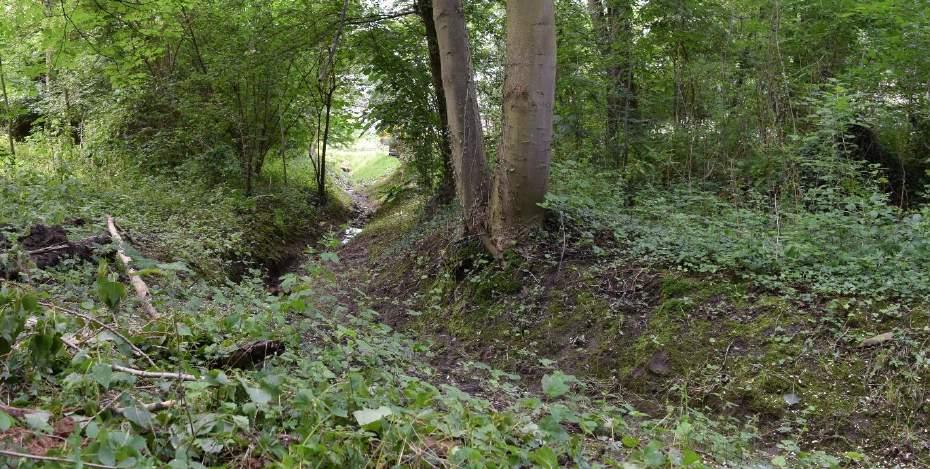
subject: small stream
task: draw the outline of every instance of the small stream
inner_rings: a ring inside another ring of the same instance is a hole
[[[373,212],[371,204],[367,196],[357,191],[353,187],[345,190],[351,197],[353,201],[352,207],[353,215],[346,229],[343,234],[341,243],[344,247],[356,237],[363,232],[364,227],[368,222]]]

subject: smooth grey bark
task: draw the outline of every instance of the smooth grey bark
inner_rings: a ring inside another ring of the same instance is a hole
[[[455,180],[456,194],[463,208],[466,228],[473,234],[477,234],[485,240],[488,193],[488,177],[483,142],[483,133],[471,63],[471,57],[461,0],[432,0],[437,42],[440,54],[442,80],[447,108],[452,151],[452,158]]]
[[[440,122],[440,156],[443,167],[443,172],[438,193],[440,200],[447,202],[451,200],[455,192],[454,172],[452,164],[452,150],[445,93],[442,76],[441,56],[438,41],[431,0],[417,0],[417,10],[424,23],[430,63],[430,68],[435,101]]]
[[[503,133],[490,202],[490,228],[493,244],[499,252],[511,247],[529,229],[541,223],[545,211],[539,204],[543,202],[547,189],[551,151],[556,71],[556,40],[554,6],[553,0],[507,0],[506,54],[505,77],[503,95]]]

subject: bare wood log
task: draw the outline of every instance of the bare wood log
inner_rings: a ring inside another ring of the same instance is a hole
[[[111,366],[113,370],[119,371],[142,377],[149,378],[176,379],[186,381],[200,381],[201,379],[189,374],[178,372],[152,372],[134,369],[115,364]]]
[[[152,304],[148,288],[137,272],[131,265],[131,258],[125,254],[123,246],[123,240],[115,225],[113,217],[108,215],[107,220],[108,230],[117,247],[117,257],[123,265],[136,292],[136,295],[142,304],[143,309],[147,315],[153,318],[160,317],[157,311]]]

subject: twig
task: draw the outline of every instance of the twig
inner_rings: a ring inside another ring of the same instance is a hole
[[[128,344],[138,356],[145,358],[153,367],[157,366],[153,360],[126,337],[119,332],[114,328],[90,316],[49,303],[43,302],[39,302],[39,304],[45,307],[53,309],[57,311],[72,315],[94,323],[109,331]]]
[[[175,379],[187,381],[200,381],[201,379],[189,374],[178,372],[152,372],[135,369],[113,364],[115,365],[111,365],[112,369],[128,373],[134,375],[147,378],[160,378]]]
[[[113,217],[108,215],[107,220],[108,230],[117,247],[117,257],[123,265],[136,292],[136,295],[142,304],[143,309],[149,317],[156,318],[159,316],[151,302],[149,291],[147,286],[138,274],[136,270],[131,267],[131,258],[125,254],[122,237],[116,227]]]
[[[83,466],[95,468],[113,469],[117,466],[112,466],[92,463],[83,461],[77,461],[65,458],[52,457],[48,456],[42,456],[16,452],[7,450],[0,450],[0,455],[21,459],[25,459],[42,461],[55,462],[74,464],[78,462]]]
[[[176,406],[177,401],[173,400],[169,400],[165,401],[147,404],[142,407],[149,412],[156,412],[164,410],[170,409]],[[128,408],[118,408],[117,411],[122,413]]]

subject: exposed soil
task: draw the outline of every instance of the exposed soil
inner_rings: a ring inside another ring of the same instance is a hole
[[[98,248],[111,244],[110,234],[104,233],[75,241],[70,240],[63,225],[48,225],[38,224],[31,227],[28,233],[17,238],[16,242],[37,268],[44,269],[58,265],[66,259],[73,258],[91,261],[99,254]],[[24,266],[20,265],[0,266],[0,276],[11,278],[17,274]],[[0,254],[8,250],[14,245],[8,238],[10,231],[4,230],[6,234],[0,232]],[[84,224],[83,220],[70,221],[71,225],[79,226]]]

